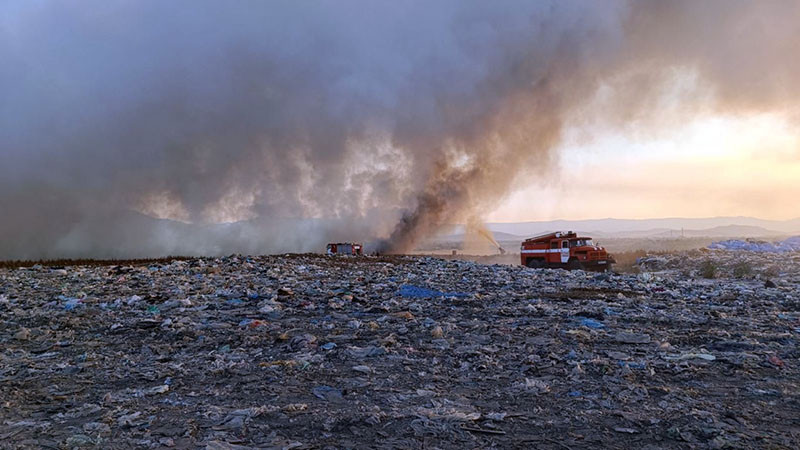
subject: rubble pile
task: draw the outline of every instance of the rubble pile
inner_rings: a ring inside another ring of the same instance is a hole
[[[310,255],[289,256],[206,258],[138,266],[35,267],[0,271],[0,443],[15,448],[196,448],[219,449],[274,448],[577,448],[606,446],[638,448],[688,447],[699,448],[754,447],[797,448],[800,441],[800,298],[797,261],[771,279],[771,288],[758,278],[688,278],[679,270],[620,275],[540,269],[418,257],[344,258]]]
[[[702,277],[709,278],[746,278],[759,279],[765,281],[778,277],[788,283],[800,283],[800,252],[785,253],[735,250],[715,250],[703,249],[697,250],[650,255],[640,258],[636,262],[640,272],[670,272],[673,277],[676,271],[680,276],[692,278]]]
[[[759,240],[750,239],[746,240],[729,240],[717,242],[713,242],[708,248],[712,249],[741,251],[760,252],[779,253],[796,252],[800,252],[800,236],[796,236],[777,242],[770,242]]]

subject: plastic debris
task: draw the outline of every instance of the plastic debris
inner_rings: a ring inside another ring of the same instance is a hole
[[[637,274],[603,274],[401,256],[342,259],[311,255],[205,258],[156,262],[141,265],[0,269],[0,442],[11,448],[373,448],[377,443],[392,448],[601,448],[606,447],[795,448],[796,390],[800,377],[797,348],[800,332],[800,254],[714,250],[643,257]],[[709,261],[718,268],[715,279],[701,277],[701,267]],[[733,275],[744,262],[753,268],[745,277]]]
[[[594,329],[600,329],[605,328],[605,325],[601,322],[591,318],[580,318],[580,324],[583,326]]]
[[[342,399],[342,392],[338,389],[328,386],[316,386],[312,391],[313,395],[321,399],[329,401],[334,401]]]
[[[698,353],[692,352],[690,353],[686,353],[681,355],[668,357],[666,359],[679,361],[695,359],[700,359],[708,361],[713,361],[717,359],[714,355],[706,353]]]
[[[411,298],[425,298],[448,297],[467,297],[471,294],[460,292],[443,292],[436,290],[410,285],[402,285],[397,293],[401,296]]]
[[[639,334],[627,332],[621,332],[616,334],[615,339],[618,342],[628,344],[643,344],[650,343],[651,339],[649,335],[645,334]]]

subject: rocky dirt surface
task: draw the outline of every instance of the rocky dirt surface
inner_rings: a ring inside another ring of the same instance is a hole
[[[642,264],[643,273],[622,275],[544,270],[417,257],[343,258],[310,255],[210,258],[126,266],[37,267],[0,270],[0,447],[5,448],[527,448],[798,448],[800,444],[800,270],[787,257],[716,253],[675,256],[685,261],[674,268],[670,258]],[[723,263],[738,258],[752,258],[753,270],[736,279]],[[710,280],[699,276],[708,258],[716,258],[721,268]]]

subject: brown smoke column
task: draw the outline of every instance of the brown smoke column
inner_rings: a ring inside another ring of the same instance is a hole
[[[581,43],[563,35],[562,47],[546,64],[537,81],[516,86],[485,122],[480,124],[482,132],[479,138],[458,144],[474,151],[478,159],[467,171],[439,166],[420,195],[417,208],[404,216],[389,239],[390,248],[398,252],[409,251],[421,238],[433,234],[442,224],[472,220],[491,210],[491,206],[506,194],[515,177],[524,171],[536,177],[536,169],[546,167],[551,153],[556,149],[564,124],[570,120],[604,123],[614,127],[639,126],[642,131],[667,126],[672,118],[656,109],[663,99],[660,88],[669,89],[671,71],[679,69],[695,70],[715,96],[711,102],[695,102],[690,98],[683,98],[681,111],[696,114],[778,111],[798,115],[798,106],[795,95],[800,91],[800,58],[790,56],[800,54],[800,4],[790,1],[761,3],[742,1],[723,2],[663,1],[634,1],[627,5],[621,30],[623,37],[618,51],[606,58],[595,60],[582,53]],[[616,94],[612,104],[606,104],[591,118],[580,117],[581,110],[603,84]]]

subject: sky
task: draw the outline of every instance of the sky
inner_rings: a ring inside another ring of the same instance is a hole
[[[619,133],[601,133],[589,142],[565,142],[557,163],[545,178],[534,175],[523,179],[489,217],[490,222],[516,222],[559,219],[574,220],[612,217],[635,219],[683,217],[751,216],[765,219],[784,220],[800,217],[800,134],[783,116],[776,114],[757,114],[750,116],[715,116],[698,119],[675,127],[659,136],[636,136]]]
[[[449,224],[556,219],[686,217],[747,215],[778,219],[800,216],[796,209],[800,116],[800,3],[795,0],[436,0],[225,1],[221,0],[4,0],[0,8],[0,258],[107,257],[316,251],[330,241],[359,240],[382,252],[405,252]]]

